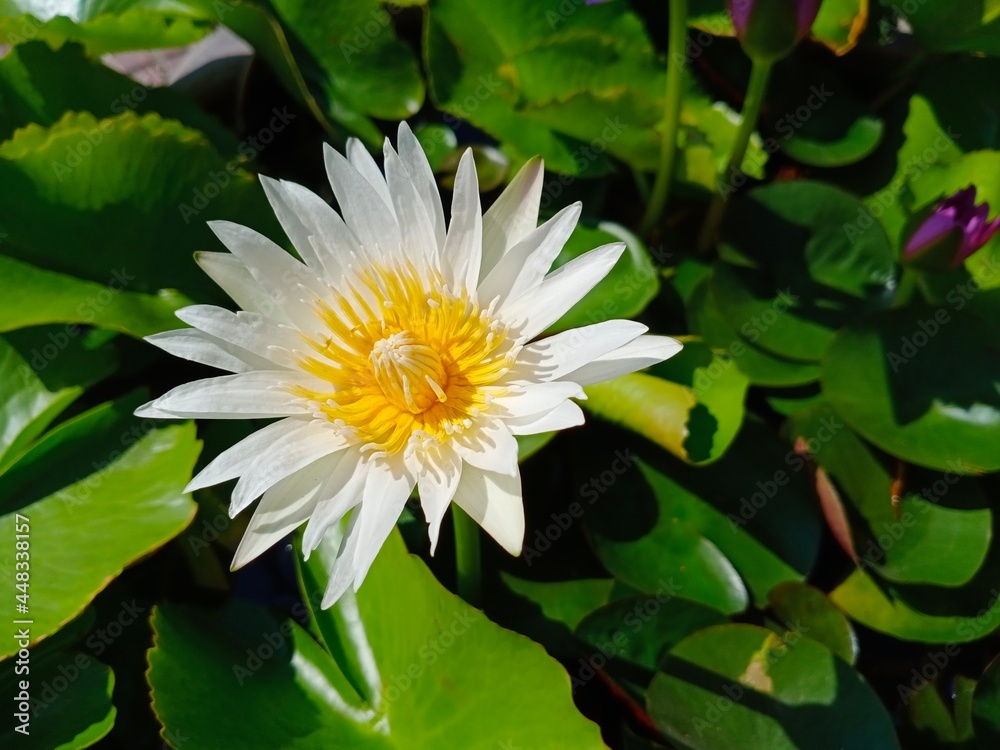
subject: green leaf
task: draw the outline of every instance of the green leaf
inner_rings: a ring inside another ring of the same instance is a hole
[[[850,503],[854,550],[856,558],[885,578],[900,582],[933,584],[954,587],[968,583],[983,565],[991,545],[993,518],[988,501],[975,481],[953,473],[941,474],[909,470],[897,501],[893,501],[895,461],[875,453],[839,421],[827,405],[808,408],[792,417],[788,429],[792,437],[811,441],[811,456],[845,493]]]
[[[576,635],[591,646],[616,658],[641,667],[651,672],[655,671],[666,652],[687,636],[701,629],[726,622],[727,618],[715,609],[673,595],[668,591],[655,596],[640,595],[623,598],[605,605],[587,615],[575,628]]]
[[[752,385],[779,387],[797,386],[814,382],[820,377],[818,364],[798,362],[776,356],[751,344],[732,328],[720,311],[709,277],[698,282],[686,303],[686,311],[691,330],[700,336],[716,352],[719,363],[733,362],[747,377]],[[752,323],[748,321],[743,328],[752,334]]]
[[[29,673],[15,671],[16,659],[9,659],[0,666],[0,686],[5,694],[14,699],[15,726],[24,723],[16,717],[22,706],[17,699],[21,690],[19,683],[23,680],[30,683],[26,692],[30,697],[28,735],[17,732],[9,725],[0,735],[0,741],[6,747],[16,747],[31,750],[76,750],[91,746],[106,735],[114,725],[116,710],[112,703],[114,676],[109,667],[86,654],[58,649],[33,648],[31,652]]]
[[[338,0],[320,5],[299,0],[279,0],[269,3],[246,2],[227,4],[219,20],[249,42],[269,64],[285,87],[324,125],[331,118],[374,147],[381,147],[382,135],[370,118],[403,119],[415,113],[422,103],[424,87],[416,60],[411,51],[395,36],[392,26],[392,13],[376,0]],[[207,15],[212,0],[199,0]]]
[[[861,99],[851,84],[827,66],[796,60],[794,65],[790,64],[777,67],[770,89],[769,104],[772,115],[768,130],[774,135],[764,143],[773,151],[779,146],[785,153],[804,164],[821,167],[838,167],[855,163],[872,153],[881,143],[885,126],[877,112]],[[827,0],[822,7],[831,9],[834,5]]]
[[[959,474],[973,474],[1000,469],[1000,455],[995,448],[1000,437],[1000,359],[996,329],[967,314],[940,308],[911,308],[871,316],[840,331],[829,348],[822,370],[823,389],[837,414],[864,437],[886,451],[913,463]]]
[[[842,612],[836,608],[822,591],[804,583],[786,582],[772,589],[769,596],[769,608],[787,630],[799,631],[823,645],[846,662],[853,664],[858,654],[858,644],[850,624]]]
[[[972,717],[976,740],[980,747],[995,746],[1000,740],[1000,658],[994,658],[986,668],[975,688]]]
[[[141,116],[129,111],[100,121],[87,113],[68,113],[51,128],[29,125],[0,147],[0,189],[6,197],[0,220],[0,231],[7,232],[4,253],[35,266],[133,292],[152,292],[171,286],[198,300],[223,300],[221,292],[190,258],[194,250],[221,249],[205,222],[210,219],[228,219],[256,228],[272,237],[280,237],[280,230],[254,178],[245,169],[244,156],[227,162],[200,133],[152,113]]]
[[[149,88],[86,56],[80,44],[68,43],[54,50],[44,43],[35,41],[18,45],[0,60],[0,142],[10,139],[16,130],[34,124],[44,127],[52,127],[68,112],[87,112],[100,119],[114,116],[130,110],[140,115],[155,111],[165,118],[176,119],[188,127],[202,131],[216,149],[226,153],[236,152],[237,137],[172,87]]]
[[[754,190],[733,206],[725,229],[726,253],[742,264],[718,263],[712,277],[712,293],[729,325],[751,343],[779,356],[802,361],[817,361],[838,327],[867,312],[889,306],[896,286],[893,254],[887,238],[877,225],[855,235],[844,230],[864,209],[861,203],[846,193],[823,183],[807,181],[778,182]]]
[[[391,748],[396,746],[375,726],[376,714],[363,705],[329,655],[294,621],[275,621],[263,610],[240,603],[217,615],[181,606],[158,606],[153,612],[154,647],[150,650],[148,679],[152,690],[153,711],[165,728],[165,737],[184,737],[183,745],[193,750],[223,747],[280,747],[295,750]],[[248,717],[267,717],[267,721],[247,721]],[[191,681],[192,669],[198,673],[198,680]]]
[[[193,424],[152,429],[129,416],[137,403],[129,402],[120,405],[106,404],[65,422],[40,439],[0,477],[4,528],[12,528],[16,517],[28,519],[31,569],[29,614],[33,620],[32,637],[34,643],[51,634],[78,615],[97,594],[128,565],[176,536],[194,517],[195,505],[182,491],[190,476],[199,448]],[[14,544],[0,554],[0,569],[15,570]],[[0,648],[0,655],[6,656],[16,650],[12,642]]]
[[[44,431],[48,424],[84,391],[80,386],[73,386],[52,390],[46,387],[26,360],[2,338],[0,339],[0,395],[0,471],[8,467],[33,440]]]
[[[482,3],[471,0],[437,0],[425,15],[425,66],[429,73],[430,94],[439,108],[482,129],[522,154],[543,156],[549,169],[567,174],[600,174],[608,169],[607,152],[638,169],[655,170],[659,148],[655,129],[662,116],[663,72],[640,19],[619,2],[584,6],[550,0],[541,3],[522,0],[506,4]]]
[[[672,739],[697,750],[744,750],[749,739],[768,750],[840,750],[845,747],[862,747],[874,750],[894,750],[899,747],[890,717],[876,695],[859,674],[823,646],[795,631],[780,635],[750,624],[713,626],[694,634],[675,646],[663,662],[647,693],[647,707],[658,728]]]
[[[689,434],[687,424],[691,413],[697,406],[697,400],[693,391],[688,387],[646,374],[636,373],[619,377],[607,382],[590,385],[585,388],[588,398],[581,404],[588,412],[608,421],[625,427],[643,436],[683,460],[688,460],[685,442]]]
[[[0,255],[0,282],[5,298],[5,304],[0,310],[0,332],[57,322],[98,326],[140,337],[181,326],[173,312],[191,302],[173,290],[162,290],[156,295],[129,292],[46,270]]]
[[[802,580],[815,558],[820,522],[808,498],[808,486],[800,471],[804,464],[764,427],[749,421],[728,454],[717,463],[705,468],[688,467],[675,461],[662,461],[663,472],[638,459],[641,478],[625,472],[605,494],[603,501],[592,509],[585,521],[600,560],[617,578],[641,591],[654,592],[671,581],[679,585],[679,595],[729,613],[740,611],[748,604],[747,588],[757,603],[764,603],[772,587],[788,580]],[[622,504],[627,501],[629,512],[623,515]]]
[[[823,43],[838,55],[842,55],[853,49],[865,28],[869,12],[869,0],[826,0],[820,6],[819,12],[811,30],[811,36]]]
[[[964,643],[982,638],[1000,626],[1000,602],[995,594],[982,598],[982,607],[974,614],[933,614],[916,608],[899,596],[907,592],[901,587],[882,584],[862,570],[856,570],[830,594],[831,600],[854,620],[874,630],[889,634],[901,640],[931,643]],[[942,594],[940,589],[934,589],[934,595],[940,598]]]
[[[943,52],[969,52],[1000,56],[1000,6],[993,0],[972,0],[962,3],[955,3],[948,0],[924,0],[918,3],[902,4],[889,0],[881,0],[883,7],[894,9],[901,5],[905,8],[903,19],[914,35],[928,50]]]
[[[697,284],[686,303],[686,310],[691,330],[702,338],[716,353],[718,361],[724,365],[734,363],[747,377],[751,385],[782,387],[802,385],[819,380],[819,365],[791,360],[776,356],[750,343],[735,331],[720,311],[713,292],[710,279],[705,278]],[[748,322],[744,327],[748,331],[752,331],[752,324]]]
[[[544,582],[521,579],[501,571],[502,580],[512,591],[538,605],[546,618],[564,625],[571,630],[575,629],[587,614],[606,604],[611,599],[614,579],[582,579],[566,581]]]
[[[203,13],[200,6],[212,6],[209,0],[195,3],[178,0],[120,0],[114,3],[90,2],[83,0],[60,0],[53,2],[38,0],[5,0],[0,11],[0,42],[14,45],[37,39],[59,47],[66,39],[82,42],[91,56],[121,51],[184,46],[200,39],[212,29],[214,18]],[[216,6],[223,14],[230,6],[227,1]]]
[[[304,598],[319,629],[335,656],[351,651],[360,659],[345,667],[327,654],[297,625],[270,621],[260,612],[233,611],[212,620],[194,612],[162,607],[153,618],[157,642],[149,657],[154,710],[168,732],[183,733],[190,749],[257,745],[291,748],[422,748],[433,746],[494,750],[503,743],[542,749],[603,748],[597,728],[577,713],[570,698],[568,674],[537,644],[493,624],[485,616],[442,588],[420,560],[408,554],[397,531],[387,540],[358,594],[344,597],[333,610],[317,610],[331,560],[341,543],[333,532],[301,567]],[[371,688],[371,703],[362,700],[352,686],[361,683]],[[246,715],[274,716],[267,722],[246,722]],[[344,672],[364,668],[364,673],[349,682]],[[496,710],[496,695],[504,696],[503,711]],[[189,679],[194,668],[200,676],[196,682]]]
[[[549,329],[550,333],[618,318],[627,319],[637,317],[658,293],[660,288],[659,275],[647,249],[640,239],[619,225],[609,222],[602,222],[595,227],[577,226],[553,263],[553,270],[600,246],[620,242],[626,243],[626,251],[607,275]]]
[[[690,464],[707,464],[719,459],[727,450],[742,426],[745,412],[744,403],[749,384],[747,377],[728,359],[715,353],[703,342],[689,339],[684,341],[682,350],[671,358],[651,368],[650,373],[670,381],[690,387],[698,404],[689,412],[686,427],[688,433],[684,443],[684,449]]]

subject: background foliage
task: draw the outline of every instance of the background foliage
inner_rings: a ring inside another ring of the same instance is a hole
[[[581,0],[406,0],[387,7],[374,0],[117,0],[113,2],[2,0],[0,13],[0,165],[0,564],[7,597],[30,592],[32,735],[2,735],[11,748],[214,748],[750,748],[995,748],[1000,737],[1000,561],[994,505],[1000,485],[1000,239],[948,274],[921,275],[900,266],[901,249],[921,212],[970,183],[995,207],[1000,203],[1000,4],[994,0],[825,0],[811,38],[775,68],[761,120],[739,172],[724,174],[750,69],[720,0],[692,1],[685,50],[668,50],[664,3],[641,0],[586,4]],[[487,545],[484,613],[454,596],[449,534],[430,559],[418,507],[412,503],[358,595],[320,612],[331,540],[306,563],[287,545],[234,575],[227,568],[248,516],[227,518],[227,487],[182,494],[193,470],[251,428],[250,424],[164,424],[131,416],[151,393],[208,373],[155,352],[140,337],[180,325],[172,311],[191,302],[230,304],[192,262],[193,251],[218,249],[204,222],[228,218],[282,240],[255,174],[293,179],[324,193],[319,144],[357,137],[374,150],[399,118],[412,122],[443,187],[450,187],[461,149],[473,146],[487,203],[529,156],[546,159],[543,216],[583,199],[585,219],[556,263],[618,238],[630,249],[609,276],[552,330],[628,316],[686,342],[682,354],[647,371],[588,388],[588,426],[522,444],[528,537],[520,559]],[[636,234],[659,152],[667,55],[682,55],[688,65],[671,204],[649,236]],[[195,44],[212,51],[219,28],[242,37],[254,55],[210,60],[166,87],[137,82],[106,55]],[[701,219],[713,194],[726,197],[726,221],[709,253],[694,250]],[[15,514],[31,519],[31,588],[16,589]],[[17,694],[16,642],[0,645],[2,694]]]

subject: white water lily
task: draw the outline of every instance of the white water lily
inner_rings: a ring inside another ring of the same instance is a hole
[[[468,150],[460,161],[447,231],[438,188],[419,143],[405,123],[399,126],[398,152],[385,140],[383,173],[357,140],[348,141],[346,158],[326,146],[325,166],[342,215],[302,186],[261,177],[267,198],[303,263],[260,234],[229,222],[213,222],[211,228],[231,253],[199,253],[198,264],[243,308],[238,312],[201,304],[177,312],[192,328],[153,335],[147,340],[172,354],[234,373],[181,385],[137,411],[138,416],[224,419],[279,418],[217,456],[187,486],[191,491],[238,477],[229,510],[233,516],[262,496],[233,560],[233,569],[243,566],[305,522],[303,552],[313,551],[329,528],[351,514],[322,604],[329,607],[352,584],[357,590],[415,486],[427,521],[432,552],[447,508],[454,501],[511,554],[519,554],[525,533],[515,437],[582,425],[583,386],[647,367],[676,353],[681,345],[668,337],[645,335],[646,325],[613,319],[532,342],[607,274],[625,249],[621,242],[601,247],[547,273],[580,217],[580,204],[571,205],[537,227],[543,168],[540,160],[529,161],[486,214],[481,211],[475,164]]]

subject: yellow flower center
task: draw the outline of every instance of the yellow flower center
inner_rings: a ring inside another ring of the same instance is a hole
[[[463,290],[450,290],[439,276],[429,278],[410,265],[393,268],[369,267],[316,303],[320,317],[330,332],[324,339],[302,334],[312,353],[299,358],[302,368],[330,383],[329,392],[314,392],[297,386],[292,392],[317,404],[317,410],[330,421],[353,431],[367,450],[395,453],[404,449],[412,438],[441,442],[472,425],[474,419],[489,411],[492,399],[505,391],[494,384],[508,371],[517,353],[516,342],[507,336],[506,327],[492,319],[492,310],[484,310]]]

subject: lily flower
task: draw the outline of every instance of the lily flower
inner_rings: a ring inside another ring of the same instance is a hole
[[[357,139],[347,142],[346,157],[326,146],[324,164],[341,213],[305,187],[261,177],[267,197],[301,262],[265,236],[230,222],[212,222],[211,228],[230,253],[198,253],[197,262],[242,309],[236,312],[208,305],[189,306],[176,314],[193,328],[157,334],[147,340],[170,353],[233,373],[181,385],[136,411],[142,417],[276,420],[213,459],[187,486],[189,491],[237,478],[229,512],[234,516],[262,497],[232,562],[234,569],[246,564],[304,523],[303,550],[308,555],[331,527],[350,515],[322,606],[331,606],[351,585],[357,590],[415,487],[418,491],[434,551],[445,512],[454,501],[512,555],[522,551],[524,520],[516,436],[559,430],[583,423],[584,386],[650,366],[676,353],[681,345],[671,338],[646,335],[647,326],[626,320],[609,320],[536,340],[610,271],[625,249],[623,242],[599,247],[549,273],[550,267],[576,225],[582,207],[577,202],[537,227],[543,162],[530,160],[489,210],[482,213],[474,160],[467,150],[458,167],[448,227],[432,171],[416,138],[404,122],[398,129],[398,152],[385,140],[383,173]]]

